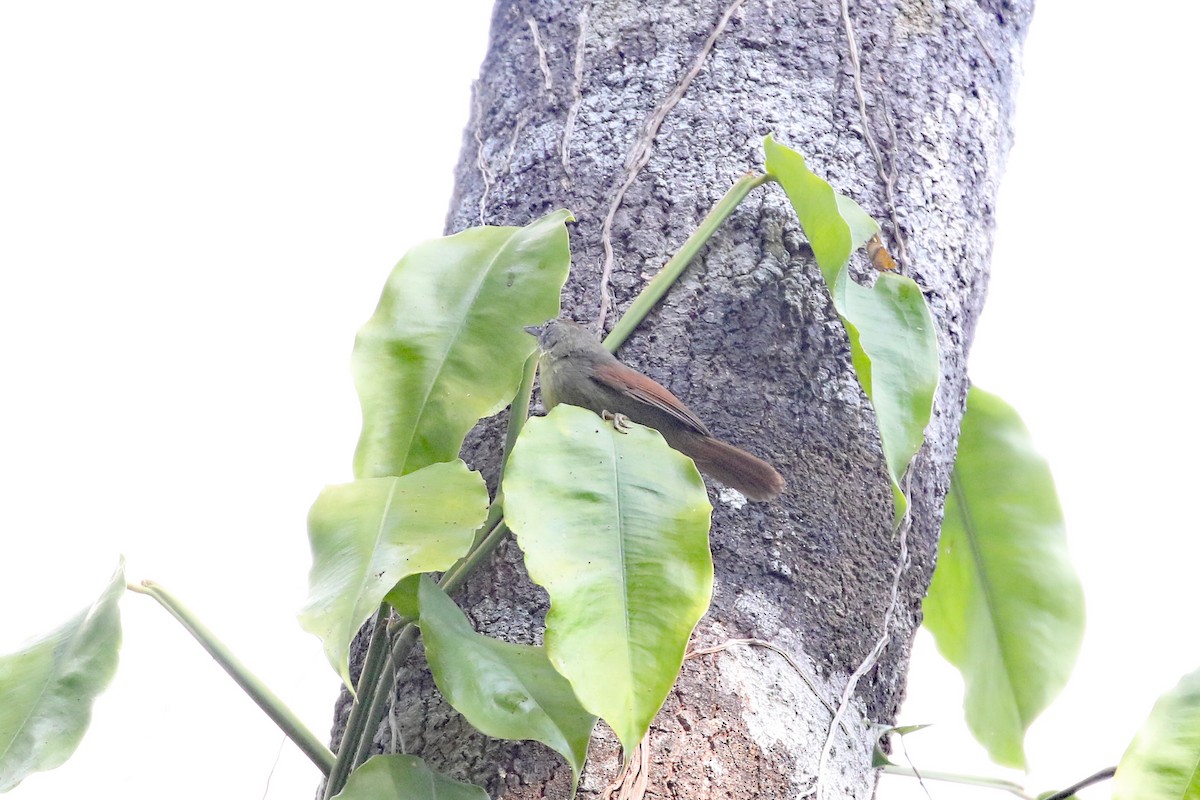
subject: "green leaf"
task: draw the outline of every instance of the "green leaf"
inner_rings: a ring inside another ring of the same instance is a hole
[[[353,636],[401,579],[418,573],[446,569],[469,550],[476,530],[487,515],[488,493],[481,477],[460,460],[432,465],[405,476],[367,479],[325,488],[309,513],[309,534],[313,557],[308,600],[300,615],[301,627],[323,639],[326,656],[349,688],[348,649]]]
[[[420,578],[420,625],[430,668],[439,691],[476,729],[493,738],[539,741],[564,756],[572,768],[574,789],[586,759],[588,744],[597,718],[582,708],[567,680],[555,671],[544,648],[504,642],[476,633],[453,601],[425,575]]]
[[[775,141],[769,134],[764,141],[765,168],[779,183],[787,195],[809,241],[836,306],[840,303],[841,284],[845,277],[845,267],[853,250],[851,229],[842,215],[837,193],[827,182],[809,170],[801,154]]]
[[[927,724],[918,724],[902,726],[891,726],[880,724],[872,724],[871,728],[875,738],[873,749],[871,768],[876,768],[895,765],[884,751],[883,746],[885,740],[893,734],[898,735],[902,737],[931,726]]]
[[[970,730],[998,764],[1024,767],[1024,731],[1067,682],[1081,643],[1084,626],[1084,603],[1081,585],[1069,562],[1062,514],[1048,465],[1035,451],[1027,431],[1015,411],[996,396],[970,388],[938,551],[938,562],[924,606],[924,623],[933,635],[942,654],[961,672],[965,685],[965,716]]]
[[[835,193],[839,212],[849,228],[851,240],[851,250],[861,247],[873,236],[881,231],[879,223],[872,217],[854,200],[839,193]]]
[[[15,653],[0,656],[0,782],[0,792],[12,789],[33,772],[55,769],[72,755],[89,725],[93,701],[107,686],[116,672],[121,635],[118,601],[125,588],[123,559],[99,598],[67,623]]]
[[[335,797],[344,800],[384,800],[393,798],[407,800],[489,800],[486,791],[481,787],[457,781],[430,769],[420,757],[406,755],[380,755],[371,758],[350,774],[344,788]]]
[[[924,442],[924,431],[930,421],[939,375],[939,362],[935,326],[920,288],[910,278],[894,273],[880,273],[871,289],[848,280],[843,321],[851,342],[852,361],[861,383],[874,408],[895,502],[897,519],[904,515],[908,502],[900,490],[900,482],[909,463]]]
[[[1113,800],[1197,800],[1200,796],[1200,670],[1188,674],[1171,690],[1159,698],[1146,721],[1133,739],[1118,765],[1114,779]]]
[[[411,620],[417,620],[419,615],[418,589],[421,575],[414,574],[407,577],[398,582],[394,588],[385,596],[385,600],[401,617]]]
[[[809,170],[802,155],[766,137],[766,168],[784,189],[811,244],[832,299],[849,337],[853,367],[875,411],[895,503],[895,517],[898,522],[907,510],[907,500],[901,489],[901,478],[924,440],[924,432],[932,415],[933,399],[940,376],[936,328],[919,287],[908,277],[891,273],[879,274],[873,287],[863,287],[850,279],[847,269],[851,252],[880,230],[878,225],[856,202],[835,192],[829,184]]]
[[[545,643],[551,663],[570,683],[583,706],[609,723],[628,753],[639,743],[676,679],[692,629],[708,607],[714,573],[708,543],[711,508],[704,485],[691,460],[668,447],[658,432],[635,424],[624,434],[590,411],[560,403],[546,417],[530,420],[514,447],[504,478],[506,519],[522,548],[530,578],[547,589],[552,605],[546,619]]]
[[[568,211],[560,209],[524,227],[478,227],[413,247],[393,270],[374,315],[359,332],[353,356],[353,370],[363,412],[363,427],[355,457],[355,475],[361,479],[406,474],[429,464],[456,459],[466,434],[476,422],[505,408],[519,386],[523,365],[537,344],[522,326],[541,323],[559,314],[559,293],[569,271],[570,257],[565,223],[573,219]]]

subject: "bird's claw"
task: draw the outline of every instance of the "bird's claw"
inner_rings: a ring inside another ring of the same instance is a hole
[[[630,421],[628,417],[620,413],[612,412],[605,410],[601,413],[602,418],[612,422],[614,429],[618,432],[623,434],[628,433],[631,428]]]

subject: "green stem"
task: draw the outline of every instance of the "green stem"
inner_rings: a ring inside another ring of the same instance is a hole
[[[445,575],[459,571],[464,563],[470,559],[481,543],[503,519],[503,507],[499,501],[494,500],[489,508],[488,516],[475,533],[471,548],[466,555],[461,558],[443,574],[443,581]]]
[[[509,531],[504,521],[500,518],[495,525],[468,554],[443,575],[439,581],[439,586],[449,595],[462,586],[466,579],[476,567],[488,558]]]
[[[384,602],[376,612],[367,651],[355,690],[356,696],[339,745],[337,759],[328,776],[323,797],[327,800],[340,792],[354,765],[354,759],[361,742],[364,738],[370,742],[374,731],[368,727],[364,706],[378,687],[387,654],[387,619],[390,607]]]
[[[995,789],[1005,791],[1025,800],[1034,800],[1019,784],[1007,780],[947,772],[921,770],[918,775],[916,770],[888,763],[881,768],[885,773],[909,777]]]
[[[408,656],[416,642],[417,628],[413,621],[404,621],[383,667],[381,654],[379,663],[372,662],[371,648],[376,648],[376,635],[382,627],[378,618],[358,688],[358,695],[340,747],[337,763],[327,783],[325,797],[329,798],[341,789],[349,772],[366,758],[375,731],[382,722],[388,693],[386,684],[395,670]],[[749,172],[737,181],[639,296],[604,342],[614,352],[669,289],[721,225],[753,189],[771,180],[769,176]],[[469,552],[444,573],[438,584],[448,593],[454,592],[480,564],[489,557],[509,531],[503,520],[502,478],[508,459],[527,418],[537,362],[535,353],[526,362],[521,384],[511,405],[497,490],[486,521],[481,527]]]
[[[439,584],[448,594],[460,587],[471,572],[491,554],[509,529],[503,524],[503,506],[502,485],[503,475],[510,455],[527,419],[538,358],[536,351],[526,362],[522,379],[510,409],[496,495],[489,509],[488,517],[477,533],[471,550],[442,575]]]
[[[508,459],[527,420],[529,407],[531,401],[533,385],[540,353],[536,348],[525,363],[521,382],[510,408],[499,476],[497,480],[497,498],[493,506],[501,505],[500,489]]]
[[[413,620],[403,620],[394,624],[404,626],[395,639],[386,665],[380,673],[378,682],[367,695],[360,694],[360,700],[355,705],[354,711],[369,706],[363,716],[363,733],[371,733],[358,738],[351,769],[355,768],[366,759],[373,736],[386,715],[387,682],[409,655],[416,642],[417,626]],[[483,537],[470,553],[442,576],[439,584],[449,595],[461,586],[472,571],[490,555],[509,531],[503,521],[499,520]]]
[[[218,640],[180,601],[159,585],[151,581],[143,581],[141,585],[128,585],[129,590],[152,597],[187,630],[230,676],[325,775],[329,775],[335,763],[335,756],[266,685],[246,668],[223,643]]]
[[[387,662],[379,677],[371,696],[370,704],[364,716],[367,721],[366,731],[370,734],[361,737],[353,755],[351,770],[355,769],[367,760],[373,740],[374,731],[377,731],[386,713],[390,686],[397,668],[407,657],[415,645],[417,634],[417,626],[411,620],[395,623],[404,626],[393,642]],[[394,626],[388,632],[389,639]]]
[[[1088,777],[1065,789],[1043,798],[1043,800],[1067,800],[1076,796],[1079,791],[1101,781],[1112,779],[1115,775],[1116,767],[1109,767],[1095,773]]]
[[[720,226],[752,190],[772,180],[772,176],[749,172],[741,177],[701,222],[680,248],[641,292],[604,340],[605,347],[611,352],[615,352],[662,298]]]
[[[405,620],[396,624],[405,625],[395,640],[386,665],[380,674],[380,680],[368,695],[360,695],[360,700],[355,706],[355,711],[368,705],[366,698],[369,696],[369,707],[363,716],[364,721],[363,732],[372,734],[359,737],[351,769],[355,768],[365,760],[374,732],[382,722],[386,711],[387,681],[407,658],[416,642],[417,626],[413,621]],[[449,595],[461,586],[472,571],[488,557],[509,531],[501,519],[468,555],[442,576],[439,584]]]
[[[339,749],[337,761],[326,785],[326,800],[342,789],[349,773],[367,758],[374,735],[384,716],[390,681],[398,665],[405,661],[416,642],[417,628],[413,620],[402,620],[385,627],[382,623],[387,608],[386,604],[380,608],[357,689],[357,695]],[[503,523],[502,496],[498,485],[496,496],[489,509],[488,517],[477,533],[471,550],[443,574],[440,584],[448,593],[461,586],[471,572],[490,555],[509,530]],[[500,473],[502,479],[504,466],[527,417],[537,363],[536,352],[526,362],[522,380],[510,409]],[[382,645],[396,627],[404,626],[390,649]]]

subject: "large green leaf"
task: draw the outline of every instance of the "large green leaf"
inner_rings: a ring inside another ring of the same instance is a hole
[[[1076,658],[1084,630],[1084,604],[1081,585],[1069,562],[1062,514],[1048,464],[1035,452],[1027,430],[1014,410],[998,398],[973,387],[969,392],[939,545],[937,566],[924,607],[924,623],[934,636],[940,651],[962,674],[965,684],[965,715],[969,728],[997,763],[1024,767],[1024,731],[1066,683]]]
[[[811,244],[832,299],[849,337],[853,367],[875,411],[895,502],[895,516],[898,521],[907,510],[907,500],[901,489],[901,480],[911,460],[921,446],[930,417],[939,376],[939,365],[936,329],[920,288],[910,278],[892,273],[881,273],[872,287],[863,287],[850,279],[847,269],[851,252],[878,231],[878,225],[852,200],[835,192],[829,184],[809,170],[802,155],[766,137],[766,169],[783,187]]]
[[[429,768],[421,758],[408,755],[379,755],[370,759],[350,774],[344,788],[334,797],[347,800],[489,800],[486,791],[481,787],[456,781]]]
[[[570,257],[565,223],[573,219],[569,212],[560,209],[524,227],[478,227],[418,245],[408,252],[393,270],[374,315],[359,332],[353,356],[353,369],[363,411],[363,427],[355,457],[355,474],[359,479],[406,474],[429,464],[456,459],[466,434],[477,421],[503,409],[511,400],[522,376],[522,367],[537,343],[522,327],[540,323],[559,314],[559,293],[569,271]]]
[[[1185,676],[1176,687],[1159,698],[1146,721],[1133,739],[1118,765],[1114,780],[1113,800],[1200,800],[1200,669]]]
[[[373,478],[327,487],[314,503],[309,515],[309,534],[313,557],[308,600],[299,617],[303,628],[323,639],[326,657],[349,687],[348,649],[353,636],[401,578],[422,572],[446,569],[469,550],[475,531],[487,515],[488,493],[480,475],[458,460],[431,465],[402,477]]]
[[[0,791],[8,791],[33,772],[51,770],[65,762],[78,746],[90,721],[92,702],[108,685],[116,671],[121,635],[118,601],[125,588],[123,559],[99,598],[63,626],[14,653],[0,657]]]
[[[504,478],[506,519],[521,545],[530,577],[548,590],[552,605],[546,619],[545,641],[551,664],[569,680],[582,705],[612,726],[628,753],[641,740],[677,677],[690,633],[707,608],[711,594],[713,570],[708,541],[711,509],[704,486],[691,460],[668,447],[656,431],[636,425],[624,434],[590,411],[560,404],[547,417],[530,420],[515,445]]]
[[[575,784],[584,765],[591,733],[597,719],[581,706],[567,680],[554,670],[544,648],[504,642],[476,633],[453,601],[426,576],[421,576],[419,589],[421,630],[429,664],[439,691],[477,730],[496,738],[539,741],[563,755],[571,765]]]

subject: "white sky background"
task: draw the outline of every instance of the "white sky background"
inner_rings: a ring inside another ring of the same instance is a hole
[[[123,552],[131,579],[154,578],[177,593],[324,738],[337,683],[315,640],[296,625],[309,563],[303,518],[322,485],[347,480],[360,417],[347,365],[354,332],[371,313],[390,266],[416,241],[440,234],[474,77],[483,53],[491,2],[458,0],[433,11],[380,2],[324,7],[278,3],[7,3],[0,7],[0,603],[0,653],[57,624],[93,599]],[[1193,412],[1193,231],[1200,178],[1191,123],[1197,69],[1192,35],[1200,16],[1192,4],[1150,0],[1141,4],[1043,2],[1028,41],[1014,148],[1002,192],[991,294],[971,362],[976,381],[1018,407],[1055,471],[1090,609],[1087,637],[1072,684],[1030,732],[1031,790],[1057,787],[1115,762],[1155,698],[1200,663],[1200,639],[1192,629],[1197,523],[1193,509],[1200,427]],[[56,771],[32,776],[12,794],[23,800],[75,796],[310,797],[318,774],[162,610],[145,597],[122,600],[125,640],[118,677],[96,705],[93,725],[73,759]],[[921,640],[903,721],[939,724],[910,738],[909,751],[920,768],[1005,774],[982,759],[959,724],[960,681]],[[952,786],[931,785],[933,798],[999,797]],[[901,779],[886,780],[886,798],[924,797]]]

